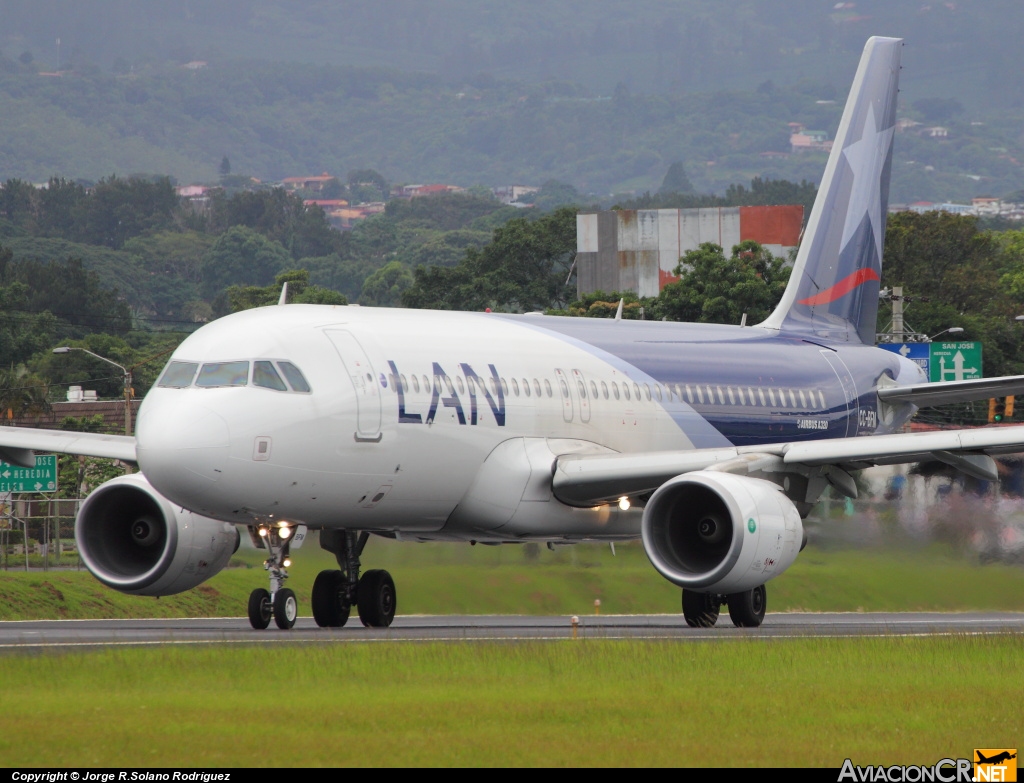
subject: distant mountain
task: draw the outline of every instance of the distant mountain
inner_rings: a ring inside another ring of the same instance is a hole
[[[0,0],[0,182],[13,176],[39,182],[52,175],[88,179],[142,172],[171,175],[181,182],[215,182],[225,154],[234,172],[268,180],[325,172],[344,177],[351,169],[374,168],[393,182],[446,182],[467,186],[567,182],[587,197],[657,190],[670,164],[679,159],[697,191],[722,193],[728,185],[761,177],[818,181],[824,166],[824,152],[790,153],[790,122],[833,135],[863,41],[872,33],[907,35],[900,112],[909,125],[897,138],[891,201],[942,200],[1004,194],[1024,189],[1024,80],[1024,48],[1009,40],[1024,15],[1019,0],[969,0],[953,3],[864,0],[856,3],[750,0],[739,6],[701,0],[598,0],[546,3],[535,0],[390,0],[287,4],[278,0],[120,0],[116,3],[84,4],[63,0]],[[58,37],[63,70],[55,73]]]
[[[1024,71],[1024,49],[1018,43],[1024,12],[1019,0],[858,0],[849,3],[832,0],[747,0],[727,3],[697,0],[306,0],[300,3],[271,0],[129,0],[88,4],[71,0],[0,0],[0,50],[13,60],[27,52],[47,69],[94,64],[104,70],[138,68],[150,63],[258,59],[350,66],[381,66],[432,73],[458,82],[488,76],[530,83],[557,79],[581,84],[595,94],[609,96],[620,82],[633,93],[707,92],[728,89],[752,89],[767,79],[783,87],[805,79],[831,84],[844,93],[865,39],[871,35],[903,36],[908,40],[901,86],[910,101],[929,96],[956,98],[972,110],[1022,102],[1024,87],[1015,76]]]

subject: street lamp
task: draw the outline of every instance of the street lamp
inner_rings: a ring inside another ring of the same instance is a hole
[[[964,332],[964,328],[960,327],[949,327],[927,338],[930,343],[934,338],[946,333],[953,334],[960,334]]]
[[[81,351],[108,364],[115,366],[122,372],[124,387],[125,419],[125,436],[131,436],[131,391],[132,375],[131,370],[109,359],[83,348],[63,346],[52,349],[53,354],[66,354],[72,351]]]

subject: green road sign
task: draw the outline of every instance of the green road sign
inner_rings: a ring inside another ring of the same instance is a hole
[[[37,455],[35,459],[36,463],[34,468],[25,468],[0,461],[0,493],[10,493],[55,492],[57,488],[57,455]]]
[[[982,342],[934,342],[929,344],[930,350],[929,361],[930,381],[935,382],[967,380],[983,377],[982,366]]]

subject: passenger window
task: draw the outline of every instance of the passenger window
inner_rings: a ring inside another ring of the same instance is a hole
[[[435,375],[433,379],[433,388],[436,392],[440,393],[441,389],[441,380],[439,375]]]
[[[533,379],[533,383],[535,394],[538,398],[541,397],[542,393],[540,383],[537,378]]]
[[[799,390],[799,395],[801,406],[806,409],[807,405],[805,394],[803,389]]]
[[[551,398],[553,394],[551,385],[548,379],[545,379],[544,384],[545,391],[548,398]]]
[[[420,385],[418,377],[412,374],[412,386],[414,392],[419,393],[420,389]]]
[[[454,395],[455,390],[450,377],[446,375],[443,378],[445,384],[449,395]]]
[[[597,386],[595,381],[591,380],[590,383],[591,394],[592,398],[598,398],[598,391]]]
[[[628,401],[631,399],[630,394],[629,384],[624,382],[622,386],[623,396],[626,401]]]
[[[287,391],[286,385],[270,361],[254,361],[253,378],[253,384],[258,387],[266,388],[281,391]]]
[[[662,401],[663,397],[662,396],[662,392],[660,384],[655,384],[654,388],[654,392],[655,396],[658,401]]]
[[[652,397],[651,388],[646,382],[643,386],[645,394],[647,401],[650,401]]]
[[[692,389],[688,383],[685,387],[686,398],[688,403],[691,404],[695,401],[694,400]]]
[[[195,362],[189,362],[171,361],[166,368],[157,385],[160,387],[171,388],[184,388],[190,386],[198,368],[199,364]]]
[[[609,391],[607,383],[604,381],[601,382],[602,395],[605,400],[609,399]]]
[[[578,388],[579,395],[581,400],[585,400],[587,396],[587,393],[585,385],[581,380],[577,380]]]
[[[796,397],[793,390],[791,388],[789,391],[789,396],[791,407],[797,407]]]
[[[465,390],[463,381],[462,376],[456,376],[456,383],[458,390],[460,394],[464,394]]]
[[[519,395],[519,386],[517,381],[514,377],[511,380],[511,385],[513,390],[513,394],[518,397]]]
[[[758,392],[759,399],[762,406],[766,406],[767,405],[763,388],[759,387]]]
[[[560,386],[562,393],[563,398],[569,398],[569,389],[564,379],[560,379]]]
[[[249,364],[247,361],[231,362],[205,363],[200,370],[196,383],[198,387],[206,388],[246,386],[248,381]]]
[[[422,378],[423,388],[424,392],[429,393],[432,391],[431,384],[428,375],[423,375]]]
[[[776,401],[774,392],[769,386],[768,391],[768,396],[772,407],[776,407]]]
[[[641,396],[640,389],[638,383],[634,382],[633,385],[634,396],[637,401],[641,401]]]
[[[745,394],[744,396],[744,391],[740,386],[736,390],[740,405],[746,405]]]
[[[700,405],[704,403],[703,391],[699,385],[695,387],[696,392],[697,400]]]
[[[823,392],[819,390],[818,395],[819,393],[820,404],[822,409],[827,410],[827,404]]]
[[[719,404],[724,405],[725,403],[725,397],[721,385],[716,387],[718,395]]]
[[[727,395],[728,393],[729,402],[731,405],[735,405],[735,398],[732,387],[726,387]]]
[[[620,398],[619,388],[616,382],[611,383],[612,394],[615,400],[619,400]]]
[[[526,397],[531,397],[531,388],[528,379],[523,378],[522,383],[522,388],[524,393]]]
[[[497,391],[499,390],[498,381],[492,376],[490,379],[491,390],[494,396],[497,396],[499,392]]]
[[[403,373],[400,377],[400,381],[403,392],[409,392],[409,387],[407,378]]]
[[[752,406],[756,405],[755,395],[753,389],[749,386],[747,390],[749,400],[749,404]]]
[[[501,381],[500,381],[503,394],[508,396],[508,386],[504,378],[501,378]]]
[[[276,365],[281,371],[287,381],[295,392],[308,393],[312,390],[308,383],[298,368],[292,362],[279,361]]]

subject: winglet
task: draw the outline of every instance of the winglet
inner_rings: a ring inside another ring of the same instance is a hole
[[[895,121],[902,39],[873,37],[866,43],[786,291],[778,307],[760,326],[828,339],[874,344]]]
[[[278,305],[283,305],[287,304],[288,286],[288,282],[283,282],[282,288],[278,303]]]
[[[615,321],[619,321],[622,319],[622,315],[624,306],[624,298],[620,298],[614,318]]]

